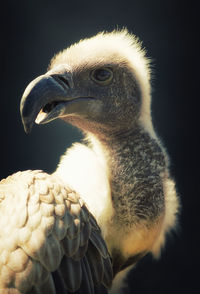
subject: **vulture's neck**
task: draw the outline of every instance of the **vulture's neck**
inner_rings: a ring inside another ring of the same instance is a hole
[[[110,136],[96,138],[92,137],[92,142],[94,150],[101,150],[100,156],[103,154],[109,178],[112,204],[114,209],[114,217],[119,225],[127,225],[128,227],[138,219],[150,218],[159,214],[160,212],[154,210],[162,210],[164,207],[156,208],[152,206],[152,197],[155,197],[155,193],[158,192],[156,197],[163,197],[162,186],[159,177],[160,172],[163,172],[165,165],[165,159],[162,151],[157,141],[154,139],[146,132],[140,126],[130,131],[121,133],[116,135],[110,134]],[[152,191],[148,181],[152,175],[152,186],[158,191]]]
[[[111,253],[119,249],[126,258],[133,256],[140,250],[145,251],[148,246],[151,246],[153,240],[149,240],[145,234],[145,230],[141,232],[140,225],[143,229],[146,224],[156,224],[158,219],[164,211],[164,198],[162,178],[161,174],[165,173],[166,162],[164,153],[157,140],[139,126],[131,131],[122,134],[105,136],[99,136],[89,133],[88,135],[89,147],[84,144],[77,143],[71,148],[66,153],[62,158],[55,173],[76,191],[78,192],[90,211],[96,217]],[[157,229],[153,227],[153,236],[157,233]],[[139,233],[135,233],[137,224]],[[146,242],[141,241],[142,235]],[[127,248],[127,244],[131,244],[130,248]]]
[[[55,173],[76,191],[78,192],[87,205],[90,211],[96,218],[102,230],[103,234],[106,238],[110,236],[114,240],[113,235],[119,236],[118,231],[123,230],[126,235],[130,235],[129,232],[136,223],[147,223],[154,222],[157,218],[164,210],[164,199],[162,178],[160,175],[165,172],[165,156],[157,140],[148,133],[142,127],[138,126],[130,131],[121,133],[116,135],[112,134],[101,136],[90,133],[88,133],[89,147],[79,143],[70,148],[62,158]],[[119,239],[117,243],[122,242]]]

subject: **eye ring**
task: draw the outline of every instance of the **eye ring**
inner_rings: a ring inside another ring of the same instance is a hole
[[[91,72],[91,79],[96,83],[100,85],[108,85],[111,81],[113,78],[113,72],[110,68],[104,67],[96,69]]]

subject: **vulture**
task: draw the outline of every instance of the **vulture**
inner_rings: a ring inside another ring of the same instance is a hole
[[[72,145],[62,157],[54,173],[48,174],[39,170],[20,171],[0,181],[0,293],[27,293],[31,294],[50,293],[120,293],[127,273],[147,252],[158,258],[165,241],[167,233],[176,227],[179,204],[174,181],[170,176],[168,155],[153,127],[151,112],[151,75],[150,62],[139,40],[125,29],[111,32],[102,32],[90,38],[81,40],[53,57],[46,73],[34,79],[26,88],[21,100],[20,108],[23,125],[26,133],[30,132],[34,124],[45,124],[55,119],[59,118],[81,130],[85,136],[83,140]]]

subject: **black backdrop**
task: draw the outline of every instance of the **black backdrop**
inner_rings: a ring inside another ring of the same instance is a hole
[[[134,1],[118,0],[85,1],[49,0],[31,0],[27,1],[9,0],[1,3],[1,35],[0,42],[2,52],[0,58],[1,65],[0,143],[1,152],[0,163],[0,179],[18,170],[33,169],[42,169],[51,173],[57,165],[60,156],[71,143],[81,138],[81,134],[74,128],[59,121],[55,121],[48,125],[35,127],[29,137],[24,133],[19,112],[19,104],[21,96],[27,84],[35,77],[45,72],[50,59],[55,53],[81,38],[92,36],[99,31],[112,29],[125,26],[139,37],[142,41],[154,63],[153,96],[153,102],[152,107],[154,124],[160,136],[163,140],[171,158],[171,172],[177,183],[177,188],[180,195],[183,208],[180,219],[180,229],[169,240],[160,260],[155,262],[149,257],[145,258],[129,276],[129,285],[132,293],[191,293],[198,292],[199,276],[198,270],[199,260],[199,208],[198,181],[199,171],[197,159],[198,151],[197,145],[199,132],[198,123],[198,93],[198,73],[197,64],[199,55],[196,41],[198,37],[196,20],[198,16],[198,11],[194,6],[194,2],[186,2],[175,0],[138,0]]]

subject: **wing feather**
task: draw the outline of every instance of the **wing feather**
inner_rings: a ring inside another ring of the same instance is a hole
[[[79,234],[76,238],[72,239],[71,239],[67,237],[64,238],[61,242],[64,252],[67,255],[65,256],[71,257],[78,251],[80,244],[80,238]]]
[[[82,284],[82,291],[80,292],[84,291],[89,294],[95,294],[94,289],[94,284],[93,280],[90,266],[88,262],[88,260],[86,256],[85,255],[81,261],[83,275]]]
[[[59,268],[59,272],[64,280],[65,288],[70,291],[68,292],[73,292],[79,289],[81,285],[82,277],[82,272],[81,265],[80,261],[76,261],[71,258],[64,257],[62,260],[62,261]]]
[[[113,275],[113,271],[112,267],[111,260],[110,258],[105,258],[103,259],[104,267],[104,274],[102,283],[106,288],[110,288],[112,283]]]
[[[34,288],[38,291],[35,293],[42,294],[56,294],[56,291],[53,279],[51,274],[49,274],[48,278],[40,287],[36,287]]]
[[[88,261],[90,265],[92,276],[94,283],[95,286],[100,284],[102,282],[103,276],[103,271],[104,267],[101,255],[100,256],[98,249],[91,243],[93,242],[89,242],[88,250],[86,254]]]
[[[109,257],[108,256],[108,252],[107,247],[101,235],[102,234],[96,233],[94,230],[91,232],[90,239],[93,244],[98,250],[101,255],[105,258]]]
[[[12,289],[12,293],[24,293],[35,294],[46,293],[50,294],[61,293],[66,294],[70,292],[96,294],[96,285],[107,287],[111,285],[112,277],[112,265],[106,245],[101,235],[100,229],[95,219],[90,213],[78,194],[73,191],[54,175],[49,175],[41,171],[26,171],[17,173],[0,182],[0,292],[4,293],[8,292]]]

